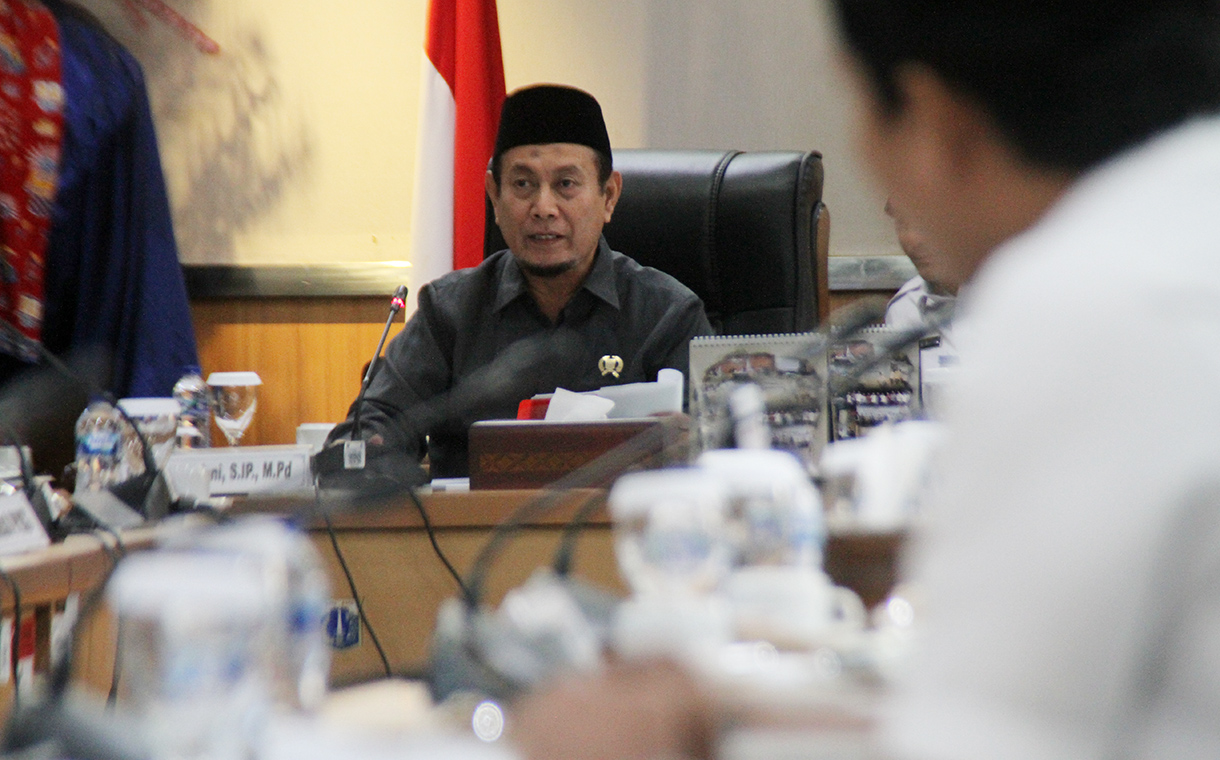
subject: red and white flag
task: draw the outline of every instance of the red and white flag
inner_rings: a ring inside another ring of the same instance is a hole
[[[484,176],[493,150],[500,108],[506,95],[495,0],[430,0],[421,79],[418,141],[416,154],[411,243],[411,302],[421,285],[454,269],[475,266],[482,261],[485,206]]]

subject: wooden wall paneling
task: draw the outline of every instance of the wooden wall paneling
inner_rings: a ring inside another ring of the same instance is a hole
[[[296,427],[301,422],[334,422],[342,420],[359,389],[361,369],[370,357],[384,326],[388,305],[382,297],[338,297],[334,298],[250,298],[196,301],[192,306],[201,362],[205,375],[213,371],[257,371],[262,379],[258,409],[242,443],[248,445],[294,443]],[[224,446],[223,434],[213,426],[213,443]],[[402,330],[402,321],[396,321],[390,336]]]

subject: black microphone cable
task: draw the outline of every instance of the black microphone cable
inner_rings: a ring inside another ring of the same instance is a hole
[[[407,494],[419,513],[424,528],[434,552],[456,583],[464,598],[469,602],[472,597],[472,592],[456,569],[441,549],[437,541],[436,533],[421,499],[413,488],[407,488]]]
[[[828,380],[828,389],[832,394],[846,390],[856,383],[866,374],[894,356],[898,352],[928,336],[937,334],[951,323],[951,314],[932,314],[924,324],[897,332],[891,337],[880,344],[880,348],[871,355],[850,365],[847,371],[839,375],[832,375]],[[844,340],[851,335],[847,334],[838,340]]]
[[[666,432],[662,423],[647,428],[601,455],[548,485],[541,494],[531,499],[519,507],[494,529],[493,533],[476,558],[468,575],[466,585],[469,590],[466,606],[473,611],[481,601],[484,585],[491,566],[506,542],[529,522],[546,514],[556,508],[562,498],[573,490],[603,484],[612,477],[645,460],[663,446]]]
[[[880,298],[866,298],[838,310],[824,328],[814,333],[811,347],[806,352],[826,351],[836,336],[852,336],[874,323],[884,312],[885,300]],[[585,525],[595,512],[604,506],[604,494],[594,494],[578,509],[566,525],[552,562],[553,572],[562,577],[568,575],[573,559],[576,542]]]
[[[531,521],[554,509],[564,495],[573,489],[601,484],[642,461],[658,448],[666,449],[663,426],[659,425],[643,431],[590,462],[549,485],[544,493],[523,504],[498,526],[475,560],[467,580],[468,592],[459,645],[470,661],[488,679],[510,688],[519,687],[489,664],[474,639],[473,617],[481,601],[484,585],[492,563],[508,539]],[[827,325],[812,335],[807,354],[827,352],[833,341],[856,333],[877,321],[884,312],[884,299],[869,298],[840,310]],[[570,569],[576,540],[583,525],[602,504],[603,494],[596,494],[581,505],[566,526],[552,565],[558,574],[566,574]]]
[[[651,457],[663,444],[667,434],[662,423],[643,430],[607,452],[550,484],[543,492],[523,504],[498,525],[476,558],[467,577],[468,595],[461,606],[461,617],[454,644],[464,659],[466,666],[477,671],[477,678],[494,693],[511,694],[526,686],[507,674],[500,672],[487,658],[477,640],[475,618],[478,613],[485,581],[494,560],[507,541],[531,521],[543,516],[558,506],[561,500],[575,489],[604,484],[615,475]],[[448,689],[437,685],[442,681],[435,659],[430,666],[429,680],[435,695]],[[598,499],[591,499],[589,503],[597,503]]]
[[[606,506],[607,494],[598,492],[592,495],[583,502],[564,526],[559,543],[553,556],[552,569],[558,577],[565,577],[569,575],[573,561],[578,538],[594,514]],[[660,457],[661,461],[666,461],[676,451],[685,446],[684,442],[673,442],[665,446]]]
[[[334,553],[344,575],[356,606],[359,620],[364,627],[372,641],[382,663],[386,678],[393,678],[392,669],[385,651],[366,613],[353,576],[342,552],[330,516],[324,510],[318,509],[324,522]]]

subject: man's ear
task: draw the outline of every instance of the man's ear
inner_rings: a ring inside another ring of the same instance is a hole
[[[498,186],[490,169],[485,173],[485,189],[488,197],[492,204],[494,219],[497,225],[499,224],[498,213]]]
[[[622,192],[622,174],[615,169],[611,174],[606,184],[603,188],[603,194],[605,197],[605,208],[604,223],[610,223],[615,208]]]

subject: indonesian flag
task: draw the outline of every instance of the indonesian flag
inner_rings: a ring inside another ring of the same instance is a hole
[[[430,0],[421,81],[421,95],[412,218],[412,302],[419,286],[454,269],[474,266],[482,261],[485,208],[484,178],[493,149],[500,108],[506,95],[495,0]]]

